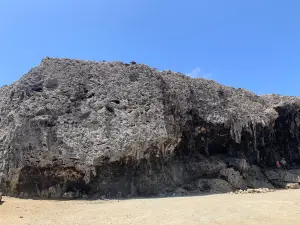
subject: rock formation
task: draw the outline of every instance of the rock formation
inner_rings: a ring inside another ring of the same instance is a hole
[[[145,196],[174,193],[223,192],[249,188],[272,188],[277,182],[296,183],[300,182],[297,170],[290,171],[274,170],[275,161],[285,157],[289,166],[295,166],[300,163],[300,98],[275,95],[258,96],[248,91],[220,85],[213,81],[204,79],[192,79],[182,74],[169,71],[161,72],[144,65],[134,63],[126,64],[119,62],[94,62],[64,59],[45,58],[39,65],[14,84],[0,88],[0,182],[6,194],[23,197],[32,196],[59,198],[65,196],[79,197],[83,195],[91,197],[120,197]]]

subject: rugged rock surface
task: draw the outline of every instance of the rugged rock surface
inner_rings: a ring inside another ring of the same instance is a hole
[[[300,175],[299,177],[300,171],[298,170],[283,171],[281,170],[266,170],[265,173],[266,176],[269,180],[274,181],[280,181],[288,183],[299,183],[300,181]]]
[[[285,157],[290,166],[300,164],[300,135],[299,98],[274,95],[258,96],[248,91],[220,85],[210,80],[190,78],[182,74],[169,71],[160,72],[147,66],[135,63],[125,64],[118,62],[94,62],[64,59],[46,58],[36,67],[14,84],[0,88],[0,182],[6,193],[12,195],[54,197],[87,195],[92,196],[121,197],[157,195],[163,192],[172,192],[176,190],[199,191],[226,191],[246,188],[271,187],[275,176],[282,177],[278,171],[268,172],[275,165],[275,161]],[[299,181],[292,176],[284,181],[290,182]],[[268,168],[266,177],[261,168]]]

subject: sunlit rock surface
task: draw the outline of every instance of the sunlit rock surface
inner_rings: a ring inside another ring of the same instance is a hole
[[[169,71],[160,72],[143,64],[114,62],[95,62],[63,59],[45,58],[38,67],[32,69],[18,81],[9,86],[0,88],[0,187],[6,194],[23,197],[32,196],[59,198],[65,196],[80,197],[84,196],[95,197],[124,197],[175,194],[177,189],[182,193],[221,192],[247,188],[272,187],[276,184],[271,181],[290,182],[299,182],[297,170],[290,172],[274,170],[275,162],[284,157],[290,167],[296,167],[300,162],[300,112],[300,99],[295,97],[285,97],[277,95],[258,96],[248,91],[220,85],[211,80],[190,78],[182,74]]]

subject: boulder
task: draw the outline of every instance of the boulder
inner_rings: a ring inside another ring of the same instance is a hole
[[[245,178],[246,183],[249,188],[257,189],[260,188],[266,188],[273,189],[274,187],[269,181],[265,175],[262,172],[260,167],[254,165],[249,168]]]
[[[264,171],[265,174],[267,178],[273,182],[275,181],[279,181],[287,183],[299,183],[300,181],[300,175],[297,174],[286,170],[276,169],[272,169],[274,170],[268,170]]]
[[[235,170],[232,168],[225,168],[227,169],[222,169],[220,172],[221,177],[222,177],[226,180],[234,187],[240,189],[245,189],[247,186],[245,181],[239,172]]]
[[[247,159],[241,158],[243,159],[237,158],[229,158],[228,161],[229,166],[232,167],[241,173],[243,173],[247,172],[250,168],[250,167],[247,161],[245,160]]]
[[[65,192],[62,197],[64,199],[69,199],[67,200],[75,199],[76,195],[76,193],[74,192]]]
[[[227,165],[226,164],[224,161],[215,157],[202,157],[202,158],[196,161],[192,161],[188,162],[189,164],[189,175],[193,175],[194,174],[200,176],[209,176],[213,175],[218,174],[220,170],[225,169]]]
[[[176,196],[185,196],[190,194],[188,191],[182,188],[177,188],[174,193]]]
[[[286,189],[300,189],[300,187],[299,183],[287,183],[286,185]]]
[[[275,161],[284,153],[287,162],[299,163],[300,113],[300,98],[275,95],[267,95],[259,96],[247,90],[220,85],[214,81],[200,78],[194,79],[183,74],[170,71],[159,71],[144,64],[115,62],[96,62],[77,60],[50,58],[44,58],[40,65],[32,69],[19,80],[12,84],[0,87],[0,186],[7,194],[18,196],[22,193],[48,198],[63,196],[73,198],[69,191],[76,193],[85,193],[89,196],[99,196],[116,197],[121,193],[122,197],[158,195],[165,189],[174,191],[178,187],[194,187],[198,180],[212,178],[205,183],[214,191],[245,188],[244,176],[248,185],[257,186],[264,185],[265,181],[252,177],[249,165],[275,165]],[[267,176],[272,180],[281,179],[290,183],[299,183],[298,175],[293,173],[275,172],[270,171]],[[226,160],[229,156],[233,158],[228,167]]]
[[[199,187],[200,192],[207,193],[222,193],[231,192],[233,189],[232,185],[226,181],[222,179],[199,179],[197,183],[198,189]]]

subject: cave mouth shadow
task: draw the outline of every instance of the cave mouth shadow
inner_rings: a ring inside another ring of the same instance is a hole
[[[53,198],[33,197],[19,197],[7,196],[13,198],[25,200],[42,201],[57,201],[61,202],[76,201],[99,202],[97,201],[102,202],[119,201],[141,200],[161,199],[181,198],[203,197],[207,196],[229,194],[229,192],[219,193],[215,192],[217,193],[204,193],[180,195],[172,196],[173,195],[163,196],[154,196],[156,195],[150,196],[137,196],[125,198],[106,198],[104,199],[92,197],[86,198],[77,198],[71,199],[57,198]],[[2,200],[0,203],[0,206],[6,202]]]
[[[54,198],[30,197],[14,197],[14,198],[26,200],[41,201],[51,201],[66,202],[70,201],[85,202],[89,202],[92,204],[103,204],[108,203],[114,201],[116,202],[136,200],[151,200],[162,199],[183,198],[208,197],[214,195],[233,195],[231,196],[239,195],[239,193],[231,192],[224,192],[206,193],[202,192],[204,193],[196,193],[183,195],[169,196],[138,196],[127,198],[107,198],[103,199],[99,198],[85,198],[87,199],[79,198],[72,199]],[[271,192],[275,192],[284,190],[288,190],[290,189],[280,188],[274,188]],[[246,193],[246,195],[261,194],[265,194],[265,192],[259,193],[252,193],[248,192],[250,193]],[[2,200],[0,203],[0,206],[6,202]]]

